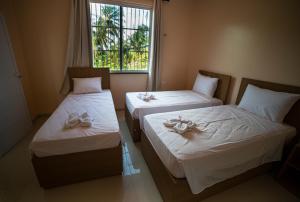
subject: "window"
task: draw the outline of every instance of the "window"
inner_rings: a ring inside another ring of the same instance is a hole
[[[150,34],[150,23],[151,15],[150,10],[144,9],[134,8],[108,4],[98,3],[90,3],[92,44],[93,52],[93,67],[106,67],[110,68],[111,72],[147,72],[149,64]]]

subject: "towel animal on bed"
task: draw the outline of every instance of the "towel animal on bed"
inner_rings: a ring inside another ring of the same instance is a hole
[[[148,92],[144,93],[146,94],[140,93],[138,94],[137,97],[142,100],[146,102],[148,102],[152,100],[155,100],[156,99],[154,95],[152,94],[148,94]]]
[[[182,135],[187,132],[192,130],[198,127],[200,125],[190,120],[181,119],[183,118],[180,115],[177,119],[173,119],[167,120],[163,123],[166,127],[173,129],[171,131]]]
[[[68,118],[65,122],[64,128],[67,129],[71,129],[77,127],[91,127],[92,125],[92,120],[87,112],[85,112],[80,115],[76,112],[74,113],[69,114]]]

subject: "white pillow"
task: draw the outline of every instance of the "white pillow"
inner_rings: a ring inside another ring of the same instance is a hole
[[[282,122],[287,114],[291,108],[296,102],[300,97],[300,95],[281,92],[272,91],[267,89],[260,88],[250,84],[249,83],[243,96],[238,106],[239,107],[244,109],[257,115],[265,118],[275,122]]]
[[[204,94],[210,97],[213,97],[218,84],[218,78],[214,78],[202,75],[203,74],[198,73],[198,74],[193,87],[193,91]]]
[[[101,77],[94,77],[90,78],[73,78],[74,86],[73,93],[75,94],[92,93],[97,93],[102,92],[101,79]]]

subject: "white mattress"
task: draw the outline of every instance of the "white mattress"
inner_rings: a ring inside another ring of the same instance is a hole
[[[149,92],[149,94],[153,94],[157,99],[146,102],[142,100],[137,97],[139,93],[145,93],[143,92],[136,92],[126,93],[126,104],[129,111],[134,118],[139,119],[141,128],[143,129],[143,117],[149,114],[166,112],[182,110],[199,108],[220,105],[222,104],[222,101],[216,98],[211,98],[202,94],[189,90],[184,90],[180,91],[167,91]]]
[[[104,90],[103,92],[90,94],[69,94],[44,124],[37,132],[31,143],[30,148],[33,153],[39,157],[67,154],[71,153],[102,149],[111,148],[118,146],[120,142],[119,126],[114,107],[112,96],[110,90]],[[64,129],[65,120],[68,118],[68,113],[76,112],[80,113],[87,112],[93,120],[92,128],[82,128],[80,127],[72,129]]]
[[[247,171],[247,170],[268,162],[280,160],[283,146],[286,139],[289,139],[296,134],[295,128],[282,124],[272,122],[245,111],[232,105],[225,105],[213,107],[148,115],[144,117],[144,127],[145,133],[153,147],[163,163],[172,175],[178,178],[186,177],[193,193],[195,194],[199,193],[209,186]],[[172,132],[162,124],[167,119],[177,117],[180,115],[185,119],[189,119],[201,124],[205,131],[201,132],[192,131],[182,136]]]

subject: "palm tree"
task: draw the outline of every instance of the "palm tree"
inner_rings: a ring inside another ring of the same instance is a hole
[[[148,34],[149,28],[149,27],[145,25],[139,25],[137,30],[127,39],[123,45],[123,53],[126,64],[130,66],[130,64],[134,59],[135,63],[138,59],[140,64],[147,64],[145,63],[148,59],[148,55],[147,50],[148,52],[149,38]],[[130,52],[132,49],[135,53]]]
[[[149,30],[148,26],[144,25],[139,25],[138,28],[138,30],[132,34],[132,35],[129,39],[130,46],[136,51],[140,52],[144,50],[148,45],[149,39],[147,33]]]
[[[120,7],[107,5],[101,5],[100,8],[100,15],[96,21],[95,25],[93,27],[93,49],[96,50],[94,54],[94,65],[100,67],[100,66],[105,67],[104,66],[112,68],[119,66],[119,51],[120,46],[119,42],[120,32],[119,25],[120,27]],[[149,30],[149,27],[145,25],[139,25],[138,28],[130,37],[123,41],[123,57],[124,65],[127,66],[134,61],[146,61],[148,57],[147,51],[148,51],[149,38],[148,34]]]
[[[112,49],[118,49],[119,45],[118,43],[119,33],[119,22],[120,12],[119,7],[106,5],[100,7],[100,16],[96,22],[95,29],[93,29],[93,45],[97,51],[95,53],[95,59],[94,61],[96,66],[107,66],[114,67],[116,62],[118,64],[118,53],[106,51]]]
[[[118,38],[119,34],[119,22],[120,12],[118,7],[110,6],[102,6],[100,12],[101,14],[98,19],[96,23],[96,29],[93,34],[94,34],[95,38],[94,37],[95,46],[96,46],[98,50],[102,50],[110,48],[113,44],[116,44],[116,39]]]

